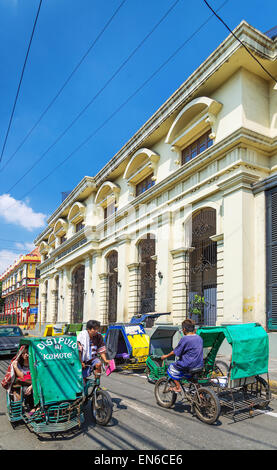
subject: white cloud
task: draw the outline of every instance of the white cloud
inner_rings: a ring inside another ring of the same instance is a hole
[[[35,250],[35,245],[32,243],[26,242],[24,243],[15,243],[15,245],[18,249],[23,250],[24,253],[31,252],[34,248]]]
[[[10,265],[13,265],[18,259],[20,255],[18,254],[20,253],[16,253],[11,250],[7,250],[3,249],[4,250],[0,250],[0,275],[2,275]]]
[[[45,226],[47,215],[39,212],[34,212],[32,208],[28,206],[25,202],[17,200],[12,197],[8,194],[4,194],[0,196],[0,217],[3,218],[6,222],[21,226],[25,228],[30,231]]]

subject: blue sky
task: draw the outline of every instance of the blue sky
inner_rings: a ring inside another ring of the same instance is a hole
[[[203,0],[186,1],[180,0],[142,46],[64,136],[19,183],[14,185],[34,163],[54,142],[78,114],[97,93],[144,38],[177,0],[126,0],[106,30],[56,101],[17,153],[10,159],[21,142],[61,87],[81,58],[123,0],[43,0],[12,124],[0,169],[0,273],[21,254],[30,251],[33,241],[46,225],[47,217],[61,204],[61,192],[72,190],[85,175],[94,176],[157,109],[189,76],[228,35],[228,31],[214,16],[169,63],[92,138],[63,165],[34,189],[35,185],[52,170],[92,133],[140,86],[157,70],[160,66],[211,14]],[[0,147],[2,148],[39,0],[0,0],[0,59],[1,63],[0,86],[1,102],[0,125]],[[273,0],[253,0],[210,0],[211,6],[215,9],[224,4],[219,13],[232,30],[244,19],[256,28],[264,32],[275,26],[277,15],[277,2]]]

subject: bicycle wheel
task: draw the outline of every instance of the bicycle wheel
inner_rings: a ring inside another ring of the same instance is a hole
[[[257,384],[257,396],[259,396],[263,401],[256,406],[259,409],[263,409],[267,408],[270,402],[271,398],[271,393],[269,385],[267,381],[261,377],[260,376],[256,376]]]
[[[213,424],[218,418],[221,412],[221,408],[219,400],[217,396],[214,391],[209,388],[205,387],[200,387],[198,390],[198,394],[200,398],[200,403],[196,397],[193,404],[195,412],[198,418],[203,422],[207,424]]]
[[[113,404],[109,394],[105,391],[99,389],[96,393],[96,398],[94,397],[92,398],[91,403],[92,413],[97,424],[103,425],[103,426],[107,425],[111,418],[113,409]]]
[[[176,401],[177,395],[176,393],[169,390],[170,387],[174,387],[175,385],[173,381],[174,380],[169,379],[169,381],[167,377],[163,377],[157,381],[155,385],[154,391],[156,400],[157,402],[161,407],[168,408],[172,407]]]

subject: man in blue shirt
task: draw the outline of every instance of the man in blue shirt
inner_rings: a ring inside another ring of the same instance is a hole
[[[161,357],[162,360],[174,355],[179,359],[170,365],[167,370],[167,373],[173,380],[176,386],[171,389],[176,393],[181,392],[180,380],[188,373],[190,369],[199,368],[203,367],[203,340],[195,331],[195,324],[192,320],[188,319],[183,321],[182,326],[184,337],[182,337],[175,349],[168,354]]]

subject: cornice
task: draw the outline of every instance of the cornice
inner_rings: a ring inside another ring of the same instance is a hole
[[[95,190],[96,190],[95,178],[91,177],[85,176],[80,182],[71,192],[67,197],[51,216],[49,218],[47,221],[48,225],[53,224],[53,223],[67,207],[77,201],[80,194],[81,193],[87,188],[91,188]]]
[[[261,192],[269,190],[277,186],[277,173],[276,173],[264,179],[253,184],[253,194],[257,194]]]
[[[240,43],[230,34],[196,70],[188,78],[152,116],[132,137],[119,151],[98,173],[95,177],[96,184],[98,185],[105,180],[112,171],[128,157],[141,147],[148,136],[152,134],[163,122],[182,106],[186,104],[205,81],[219,69],[228,59],[232,55],[241,47]],[[243,20],[234,30],[238,38],[254,52],[266,59],[274,61],[277,55],[275,42]]]
[[[48,235],[53,231],[53,225],[58,219],[61,215],[63,211],[71,205],[78,200],[78,198],[83,191],[87,188],[91,188],[91,189],[96,191],[96,187],[94,178],[86,176],[81,181],[73,190],[51,216],[47,219],[48,226],[45,230],[38,235],[34,242],[35,245],[39,245],[45,238]],[[49,228],[50,223],[52,226]]]

